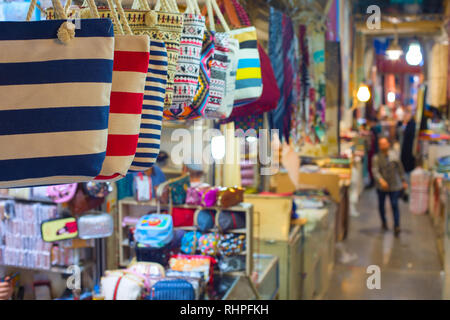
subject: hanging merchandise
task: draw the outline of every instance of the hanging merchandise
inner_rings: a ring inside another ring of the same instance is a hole
[[[310,46],[314,63],[312,69],[313,73],[315,97],[315,115],[313,129],[317,140],[320,142],[324,142],[326,128],[325,127],[326,106],[325,97],[326,93],[325,56],[325,34],[320,30],[313,30],[312,32]]]
[[[155,26],[156,30],[152,30],[151,38],[165,41],[168,57],[168,72],[166,92],[165,103],[164,109],[170,109],[172,105],[174,89],[174,81],[177,71],[176,69],[178,61],[181,36],[183,29],[183,16],[179,11],[176,2],[171,6],[168,0],[162,0],[157,2],[157,11],[160,3],[162,12],[158,12],[157,22]],[[148,5],[147,1],[143,0],[141,2]]]
[[[262,94],[263,88],[260,58],[257,45],[256,27],[250,26],[242,28],[235,29],[230,32],[231,36],[239,41],[238,62],[238,68],[236,74],[236,84],[234,102],[234,106],[238,107],[252,102],[260,98]],[[230,1],[232,0],[225,0],[225,2]]]
[[[269,57],[262,47],[262,46],[258,44],[258,50],[260,58],[262,78],[263,90],[261,97],[253,103],[246,104],[246,105],[234,108],[230,116],[229,120],[237,122],[241,119],[238,118],[249,116],[256,119],[252,120],[243,118],[247,122],[259,122],[260,114],[276,109],[280,96],[280,92],[271,62]],[[227,1],[225,4],[228,14],[233,25],[237,28],[241,28],[241,24],[247,26],[251,26],[250,20],[244,8],[239,3],[237,0],[232,0],[231,3]]]
[[[301,62],[300,63],[300,80],[301,86],[299,94],[300,104],[301,121],[304,125],[304,130],[305,134],[309,134],[311,130],[309,125],[310,121],[310,95],[309,93],[311,85],[311,81],[309,73],[310,60],[309,49],[307,38],[307,30],[305,25],[299,25],[299,38]]]
[[[439,107],[447,105],[447,94],[448,68],[448,61],[449,53],[448,44],[437,43],[433,45],[430,55],[430,67],[428,73],[429,85],[429,89],[427,93],[427,99],[426,97],[427,104],[435,107]]]
[[[233,41],[230,35],[230,30],[223,16],[217,6],[214,0],[209,0],[206,2],[209,17],[210,29],[213,33],[214,37],[214,52],[211,63],[211,72],[210,93],[209,100],[205,109],[205,117],[211,119],[220,119],[230,114],[233,107],[233,95],[234,89],[233,72],[232,68],[235,63],[234,59],[236,58],[235,52],[237,44]],[[214,12],[216,13],[226,32],[215,32]]]
[[[284,87],[284,70],[283,47],[283,39],[282,35],[283,27],[282,23],[283,21],[283,13],[272,7],[270,8],[269,41],[269,55],[280,92],[277,108],[271,111],[271,128],[281,130],[283,129],[283,119],[285,112],[285,91],[280,89]]]
[[[242,28],[238,28],[230,31],[231,36],[239,41],[238,62],[238,68],[236,74],[236,82],[234,102],[235,107],[241,106],[253,102],[261,97],[263,87],[262,80],[260,59],[257,44],[256,28],[253,26],[249,26]],[[236,23],[235,27],[239,26],[238,19],[230,19],[234,16],[232,10],[229,9],[233,7],[231,0],[225,0],[225,6],[227,14],[231,21]],[[213,0],[213,5],[219,10],[217,3]]]
[[[196,89],[196,93],[193,99],[193,103],[190,105],[185,105],[185,109],[178,114],[173,114],[170,109],[164,110],[164,119],[197,119],[204,116],[206,106],[209,101],[209,95],[211,76],[211,62],[214,51],[214,36],[211,31],[205,30],[204,34],[201,54],[200,71],[199,70],[198,84]]]
[[[108,137],[108,142],[105,160],[100,175],[94,180],[116,180],[123,177],[127,174],[135,155],[138,141],[141,118],[146,75],[148,71],[149,59],[149,37],[145,35],[133,35],[126,18],[119,0],[114,0],[119,14],[118,15],[111,0],[108,1],[114,23],[118,26],[122,21],[126,34],[119,28],[119,35],[115,35],[115,45],[113,75],[109,120]]]
[[[283,86],[285,101],[285,113],[283,119],[283,127],[282,134],[286,141],[289,141],[291,126],[291,118],[293,111],[293,106],[295,103],[295,89],[296,65],[295,58],[294,33],[292,19],[288,16],[284,14],[282,23],[283,47],[284,71],[284,88]]]
[[[29,22],[36,5],[36,0],[31,0],[27,22],[0,22],[0,95],[2,99],[0,110],[0,187],[12,187],[72,183],[92,180],[100,171],[105,155],[107,140],[108,116],[112,74],[114,41],[111,20],[80,20],[84,28],[75,30],[75,25],[69,22],[55,21],[43,21]],[[54,0],[54,4],[58,9],[59,16],[63,19],[67,18],[59,0]]]
[[[183,17],[184,24],[180,42],[180,53],[177,65],[177,72],[174,79],[174,93],[172,105],[168,111],[176,117],[189,107],[192,103],[197,90],[200,66],[200,61],[202,48],[202,44],[205,28],[205,18],[201,15],[197,0],[187,0],[188,5]]]
[[[135,156],[130,168],[129,172],[144,171],[152,167],[156,160],[160,150],[162,123],[162,117],[167,81],[167,72],[168,64],[167,51],[163,41],[151,39],[150,44],[150,59],[146,81],[143,102],[140,132]]]

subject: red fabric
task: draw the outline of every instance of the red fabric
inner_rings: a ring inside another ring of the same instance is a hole
[[[97,176],[94,180],[98,180],[103,181],[108,180],[112,180],[118,177],[119,177],[120,174],[116,173],[118,174],[115,174],[111,176],[105,176],[101,175]]]
[[[116,300],[117,298],[117,294],[119,285],[123,277],[121,275],[118,280],[115,287],[113,296],[113,300]]]
[[[148,71],[149,52],[143,52],[121,51],[115,51],[114,54],[114,66],[113,64],[114,71],[121,71],[134,72],[147,73]]]
[[[258,43],[258,48],[260,57],[262,78],[263,86],[263,91],[261,97],[257,100],[249,104],[244,105],[239,107],[234,107],[229,119],[233,120],[238,117],[241,117],[249,115],[257,115],[274,109],[277,107],[278,101],[280,98],[280,91],[278,87],[277,82],[272,66],[270,59],[267,54],[262,47]]]
[[[142,109],[144,94],[139,93],[119,92],[111,92],[110,105],[110,113],[125,114],[142,114]]]
[[[118,118],[124,115],[140,115],[142,112],[144,93],[140,88],[135,88],[136,92],[124,92],[120,90],[125,84],[121,83],[116,83],[116,91],[112,91],[110,97],[110,115],[114,114]],[[122,128],[115,128],[115,132],[119,131],[119,134],[108,134],[108,139],[106,153],[106,157],[125,157],[134,156],[136,152],[139,135],[139,130],[136,131],[136,134],[126,134],[127,130],[125,120],[127,118],[119,119],[123,121]],[[113,78],[115,72],[119,72],[142,73],[146,77],[148,70],[150,53],[141,51],[137,52],[129,51],[114,51]],[[105,176],[102,171],[94,180],[111,180],[120,176],[123,172],[115,174],[111,176]],[[125,134],[120,134],[122,132]]]
[[[173,208],[172,211],[173,226],[176,227],[190,227],[194,225],[194,219],[195,209],[177,208]]]
[[[108,137],[107,145],[107,149],[106,156],[126,156],[133,155],[136,151],[138,140],[138,135],[114,135],[110,134]]]

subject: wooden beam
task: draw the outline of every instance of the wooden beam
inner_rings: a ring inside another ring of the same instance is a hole
[[[427,34],[438,33],[440,32],[443,21],[427,21],[405,22],[395,24],[385,21],[381,21],[381,28],[372,30],[368,28],[365,21],[363,22],[356,22],[356,27],[357,31],[361,32],[368,35],[391,35],[396,33],[400,35],[403,34]]]

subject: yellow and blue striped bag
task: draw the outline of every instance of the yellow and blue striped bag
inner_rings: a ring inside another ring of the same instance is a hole
[[[235,90],[234,95],[235,95],[234,106],[237,107],[253,102],[261,97],[263,88],[260,60],[257,44],[257,36],[255,27],[251,26],[251,27],[236,29],[231,31],[231,36],[239,41],[238,62],[238,66],[236,76]]]
[[[113,25],[110,19],[82,19],[78,28],[73,24],[64,20],[25,22],[0,22],[0,187],[5,188],[69,183],[89,181],[99,174],[105,157],[107,143],[109,110],[113,65],[114,48]],[[58,0],[54,0],[61,10],[63,19],[67,19]],[[37,0],[32,0],[30,8],[34,8]]]

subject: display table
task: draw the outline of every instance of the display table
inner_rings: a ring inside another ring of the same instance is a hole
[[[303,271],[304,253],[303,247],[304,241],[304,237],[303,226],[296,225],[292,227],[287,241],[279,240],[255,239],[255,251],[262,254],[277,256],[279,260],[279,300],[300,300],[302,297],[302,288],[303,282],[302,275]]]
[[[336,230],[335,235],[337,243],[338,242],[345,240],[349,229],[350,219],[349,213],[350,209],[349,196],[349,191],[351,183],[351,179],[345,178],[340,174],[336,173],[299,173],[299,180],[302,185],[326,189],[330,194],[332,198],[338,205],[338,209],[335,218],[335,226]],[[276,188],[276,193],[292,193],[296,190],[287,173],[280,172],[273,177],[273,184]]]

